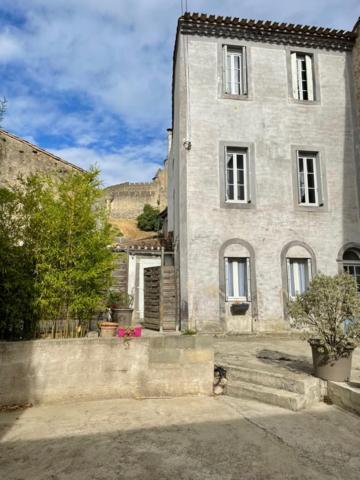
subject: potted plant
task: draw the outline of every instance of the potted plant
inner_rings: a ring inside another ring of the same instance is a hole
[[[106,314],[106,321],[101,321],[98,325],[100,329],[100,336],[103,337],[112,337],[116,335],[117,327],[118,329],[118,325],[117,323],[112,321],[112,317],[111,310],[112,309],[108,308]]]
[[[360,297],[354,279],[347,272],[334,276],[318,275],[312,280],[308,290],[288,303],[288,310],[294,327],[302,330],[303,337],[309,341],[312,351],[315,375],[325,380],[340,381],[350,381],[352,352],[359,343],[360,333]]]
[[[128,326],[132,324],[133,302],[134,298],[126,292],[115,291],[111,290],[108,297],[108,306],[111,310],[112,321],[117,323],[120,326]]]

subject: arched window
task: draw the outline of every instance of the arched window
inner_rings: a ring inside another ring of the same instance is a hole
[[[303,293],[308,289],[311,279],[315,273],[315,257],[314,253],[310,247],[303,243],[294,241],[289,243],[284,247],[281,255],[284,275],[284,287],[286,284],[287,298],[293,298]]]
[[[351,275],[356,281],[358,291],[360,291],[360,249],[355,247],[351,247],[346,249],[343,253],[342,257],[343,271]]]
[[[225,285],[226,301],[242,300],[243,301],[250,301],[251,297],[250,288],[250,253],[244,245],[237,244],[233,244],[226,247],[224,251],[225,273]]]

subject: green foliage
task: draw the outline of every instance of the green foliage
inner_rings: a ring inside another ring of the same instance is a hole
[[[143,213],[137,217],[137,225],[140,230],[147,231],[159,231],[162,225],[162,220],[159,216],[160,211],[148,204],[144,204]]]
[[[197,330],[187,329],[186,329],[180,333],[182,333],[182,335],[189,336],[195,335],[197,334]]]
[[[107,220],[106,213],[98,201],[101,192],[97,169],[93,169],[89,172],[81,173],[68,173],[63,177],[54,179],[48,176],[31,176],[12,192],[3,192],[1,206],[6,214],[0,224],[0,237],[6,247],[0,251],[1,258],[0,263],[3,267],[0,288],[5,284],[8,293],[2,308],[9,312],[5,317],[1,316],[0,337],[5,338],[24,335],[9,335],[18,323],[23,321],[23,313],[17,304],[16,293],[19,289],[18,285],[27,285],[22,297],[28,292],[22,306],[33,320],[31,331],[26,337],[33,336],[34,326],[39,320],[51,320],[55,326],[58,319],[65,320],[65,336],[81,334],[83,325],[90,319],[94,312],[104,304],[106,293],[110,285],[111,272],[113,267],[113,255],[109,246],[112,242],[110,225]],[[76,332],[70,333],[70,323],[74,318],[78,325]],[[12,271],[9,263],[14,266],[21,265],[18,274],[8,275]]]
[[[331,357],[336,359],[347,355],[349,348],[353,348],[359,344],[360,338],[360,298],[353,277],[345,273],[333,277],[324,275],[317,275],[312,281],[309,288],[304,294],[297,296],[295,300],[289,302],[288,307],[293,326],[302,330],[304,338],[309,340],[311,344],[316,344],[321,352],[326,353]]]
[[[111,290],[110,290],[108,295],[107,304],[108,307],[121,308],[131,308],[133,304],[134,301],[134,297],[126,292],[122,292]]]

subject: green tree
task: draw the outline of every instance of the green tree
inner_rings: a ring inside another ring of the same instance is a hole
[[[162,223],[161,219],[158,214],[160,213],[159,209],[155,208],[148,204],[144,204],[143,212],[137,218],[137,225],[140,230],[147,231],[157,231],[161,229]]]
[[[111,229],[106,212],[99,201],[101,194],[98,170],[93,169],[89,172],[79,173],[69,173],[60,178],[39,175],[30,177],[14,190],[16,211],[10,216],[17,227],[18,243],[33,265],[31,286],[34,298],[31,308],[35,319],[52,320],[55,334],[58,319],[65,319],[65,336],[81,335],[84,326],[96,310],[104,304],[113,266],[113,254],[109,247],[112,242]],[[70,328],[75,318],[77,325],[76,330]]]
[[[295,300],[289,302],[288,308],[292,321],[292,326],[301,330],[304,338],[319,345],[319,351],[323,352],[336,359],[346,355],[349,349],[358,345],[360,338],[360,299],[354,279],[347,272],[333,277],[321,274],[315,276],[306,292],[297,296]]]

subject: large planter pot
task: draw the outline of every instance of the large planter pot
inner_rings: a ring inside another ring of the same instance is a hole
[[[114,322],[104,322],[100,323],[100,333],[101,337],[113,337],[116,335],[117,327],[118,329],[118,324]]]
[[[314,372],[315,376],[320,378],[324,380],[339,382],[346,382],[350,380],[352,359],[352,354],[353,350],[349,349],[347,355],[335,360],[330,358],[327,353],[323,353],[318,351],[318,346],[311,344],[313,361],[314,368]]]
[[[132,322],[132,317],[133,309],[131,308],[119,308],[113,307],[111,308],[112,312],[112,320],[118,324],[120,326],[131,326]]]

